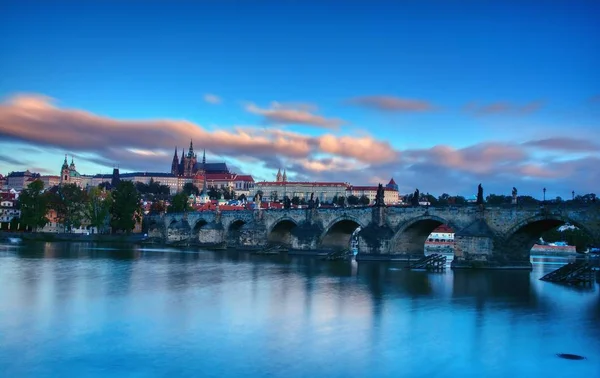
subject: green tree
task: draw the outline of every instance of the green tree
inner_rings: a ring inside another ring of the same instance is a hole
[[[40,228],[44,227],[48,221],[46,217],[48,204],[48,196],[42,193],[44,188],[43,181],[37,180],[28,185],[26,189],[23,190],[19,198],[19,201],[21,213],[21,220],[24,225],[30,227],[35,233],[39,227]]]
[[[150,209],[150,213],[153,214],[161,214],[165,212],[166,211],[166,207],[165,206],[164,201],[154,201],[151,205]]]
[[[442,195],[438,197],[437,203],[440,205],[446,205],[449,203],[450,195],[446,193],[443,193]]]
[[[358,197],[354,195],[351,195],[347,197],[347,201],[349,205],[355,206],[359,204],[359,199]]]
[[[232,189],[228,187],[224,187],[226,188],[222,188],[222,198],[226,200],[231,200],[235,199],[235,191]]]
[[[455,196],[449,198],[449,202],[450,204],[463,205],[467,203],[466,198],[463,196]]]
[[[346,198],[343,196],[339,196],[337,200],[337,205],[341,207],[344,207],[346,202]]]
[[[213,187],[211,187],[208,191],[208,195],[211,200],[217,200],[221,199],[222,194],[221,191]]]
[[[512,200],[512,196],[501,195],[489,194],[486,198],[486,202],[490,205],[495,205],[510,204]]]
[[[337,204],[339,199],[338,195],[336,193],[332,199],[331,204]]]
[[[245,194],[241,194],[237,199],[240,201],[247,201],[247,198]]]
[[[192,194],[197,196],[199,193],[199,189],[192,183],[187,183],[183,185],[182,191],[185,195],[189,197]]]
[[[85,218],[90,222],[90,226],[97,228],[98,231],[103,233],[109,220],[110,211],[112,204],[112,197],[104,191],[97,187],[95,187],[89,190],[84,209]]]
[[[370,200],[366,195],[362,195],[359,200],[359,202],[360,204],[365,206],[369,205],[371,201]]]
[[[291,201],[293,205],[298,206],[300,203],[301,202],[299,197],[298,196],[294,196]]]
[[[174,195],[171,201],[171,203],[167,210],[170,213],[174,213],[183,212],[189,210],[190,208],[188,200],[188,196],[183,192],[181,192],[175,195]]]
[[[79,227],[84,219],[85,215],[86,195],[84,191],[76,184],[65,184],[57,187],[53,188],[47,192],[50,199],[49,207],[55,211],[58,223],[63,224],[65,231],[69,230],[73,227]]]
[[[134,185],[131,181],[121,181],[116,188],[112,192],[111,220],[110,224],[114,231],[122,231],[129,233],[133,230],[137,222],[141,221],[141,212],[140,197]]]

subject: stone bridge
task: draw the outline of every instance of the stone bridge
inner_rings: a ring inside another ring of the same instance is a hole
[[[508,206],[386,207],[337,208],[329,209],[294,209],[193,212],[146,216],[145,225],[149,238],[168,243],[181,243],[213,248],[224,248],[259,249],[271,244],[287,246],[289,253],[322,253],[338,249],[348,249],[352,234],[359,228],[357,260],[387,260],[398,261],[414,259],[424,255],[424,244],[429,234],[438,226],[444,224],[455,230],[455,256],[452,267],[530,268],[530,250],[542,233],[563,224],[572,224],[587,232],[597,246],[600,241],[600,206],[594,203],[574,205]]]

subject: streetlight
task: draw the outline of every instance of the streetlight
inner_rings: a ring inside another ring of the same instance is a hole
[[[543,200],[545,204],[546,199],[545,194],[546,196],[546,189],[544,186],[543,191]]]

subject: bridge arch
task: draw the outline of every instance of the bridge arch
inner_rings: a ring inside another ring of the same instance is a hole
[[[293,219],[289,217],[284,217],[279,219],[271,226],[267,232],[267,241],[271,244],[281,244],[286,246],[291,247],[293,243],[293,239],[292,230],[298,226],[297,222]]]
[[[237,218],[231,221],[227,227],[226,232],[226,242],[228,247],[236,247],[240,245],[241,241],[242,229],[247,223],[245,220]]]
[[[162,222],[161,222],[154,217],[148,217],[147,219],[146,228],[146,232],[150,238],[164,238],[164,228]]]
[[[580,229],[589,235],[593,239],[594,233],[585,225],[573,220],[566,216],[550,214],[541,214],[520,221],[512,227],[505,233],[501,247],[503,254],[512,260],[530,260],[530,252],[532,248],[544,233],[562,225],[570,224]]]
[[[454,224],[446,219],[433,215],[423,215],[405,222],[400,225],[389,244],[389,248],[388,253],[393,254],[425,255],[425,243],[429,235],[438,227],[442,225],[447,225],[455,231],[459,230]]]
[[[171,217],[166,220],[166,232],[167,240],[173,242],[177,242],[181,241],[188,240],[190,236],[190,226],[187,220],[182,218],[178,219],[177,217]]]
[[[329,223],[320,236],[318,245],[323,248],[332,249],[346,249],[350,248],[351,237],[359,227],[363,228],[365,227],[357,218],[345,215],[335,219]]]
[[[205,226],[209,223],[205,220],[206,219],[200,218],[196,220],[196,222],[191,225],[190,226],[191,232],[190,230],[191,239],[197,241],[198,241],[199,237],[199,234],[204,226]]]

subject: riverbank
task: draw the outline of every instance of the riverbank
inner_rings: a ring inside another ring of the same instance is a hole
[[[60,242],[83,242],[106,243],[143,243],[149,239],[142,234],[92,234],[88,235],[84,234],[58,233],[43,233],[21,232],[0,232],[0,242],[7,242],[11,239],[16,238],[26,241]]]

